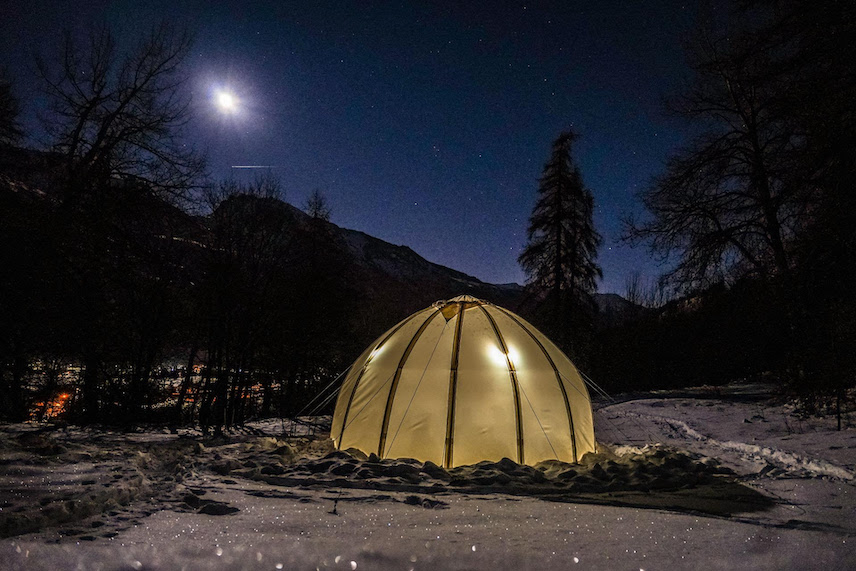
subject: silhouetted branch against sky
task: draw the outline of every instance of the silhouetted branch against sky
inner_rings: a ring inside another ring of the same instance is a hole
[[[184,89],[186,61],[192,44],[190,33],[162,22],[154,26],[129,46],[119,46],[112,32],[105,27],[92,27],[85,40],[77,39],[69,30],[62,34],[57,53],[37,57],[37,68],[49,106],[42,118],[54,150],[66,155],[71,187],[83,187],[93,184],[98,177],[118,177],[140,182],[167,195],[182,197],[199,184],[204,162],[182,136],[189,119],[188,108],[190,98]]]

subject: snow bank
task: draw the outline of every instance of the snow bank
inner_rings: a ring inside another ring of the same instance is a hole
[[[188,459],[198,445],[190,440],[162,434],[128,434],[83,430],[57,430],[24,424],[6,427],[0,436],[0,538],[76,524],[99,515],[128,519],[153,513],[154,509],[137,507],[129,511],[129,506],[142,502],[151,504],[170,499],[176,493],[176,486],[191,473]],[[90,521],[90,528],[94,534],[101,525]]]
[[[768,447],[741,442],[727,441],[720,441],[700,433],[692,428],[685,422],[679,420],[657,417],[657,419],[667,423],[671,426],[686,433],[691,438],[708,443],[726,450],[731,450],[769,463],[765,469],[768,473],[773,467],[777,467],[784,473],[799,477],[817,477],[826,476],[848,480],[856,480],[856,474],[852,471],[823,460],[807,458],[799,454]],[[646,415],[636,415],[644,419]]]
[[[27,533],[76,521],[125,505],[149,491],[150,481],[135,468],[109,454],[94,454],[70,443],[60,444],[51,436],[34,432],[24,432],[17,434],[4,433],[0,442],[0,456],[4,465],[0,475],[0,496],[2,502],[0,510],[0,537]]]
[[[601,408],[596,417],[598,434],[612,442],[627,441],[630,434],[643,441],[663,441],[679,448],[689,449],[703,457],[715,457],[739,473],[749,472],[760,476],[798,478],[831,478],[848,482],[856,480],[856,430],[837,431],[830,419],[800,417],[789,406],[751,403],[726,403],[716,400],[676,399],[646,399],[621,403]]]

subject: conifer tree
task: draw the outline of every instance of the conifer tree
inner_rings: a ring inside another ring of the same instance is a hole
[[[596,308],[592,296],[602,272],[596,261],[597,251],[602,239],[593,224],[593,196],[583,183],[579,169],[572,161],[571,148],[576,135],[571,129],[560,135],[553,143],[551,155],[543,170],[536,203],[529,221],[528,242],[518,260],[528,277],[527,287],[538,301],[537,318],[564,350],[577,359],[583,357],[585,341]]]

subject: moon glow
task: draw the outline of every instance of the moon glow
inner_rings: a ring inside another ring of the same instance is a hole
[[[227,114],[231,114],[236,112],[238,108],[238,100],[233,94],[227,91],[218,91],[215,96],[215,101],[217,106],[220,111]]]

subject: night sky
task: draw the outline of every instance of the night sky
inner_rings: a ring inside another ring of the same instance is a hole
[[[287,201],[301,207],[315,188],[328,195],[334,223],[408,246],[427,259],[495,283],[525,281],[516,259],[526,239],[527,220],[536,197],[538,179],[554,138],[570,125],[581,135],[573,154],[596,201],[595,225],[605,238],[599,259],[605,274],[599,291],[623,293],[625,276],[635,269],[652,278],[661,270],[643,248],[619,247],[620,215],[640,211],[633,194],[661,170],[665,158],[687,138],[680,124],[662,114],[662,101],[686,74],[680,39],[694,25],[694,8],[670,1],[513,3],[497,2],[138,2],[3,2],[0,37],[4,65],[26,107],[23,124],[30,132],[29,146],[41,145],[36,113],[42,104],[33,75],[33,52],[53,53],[61,29],[81,30],[95,22],[108,23],[120,38],[133,37],[162,18],[191,29],[197,38],[187,64],[194,113],[189,130],[191,142],[208,151],[210,174],[215,178],[250,179],[261,170],[233,169],[235,165],[269,165],[282,182]],[[235,114],[220,113],[213,100],[217,89],[229,89],[239,101]]]

